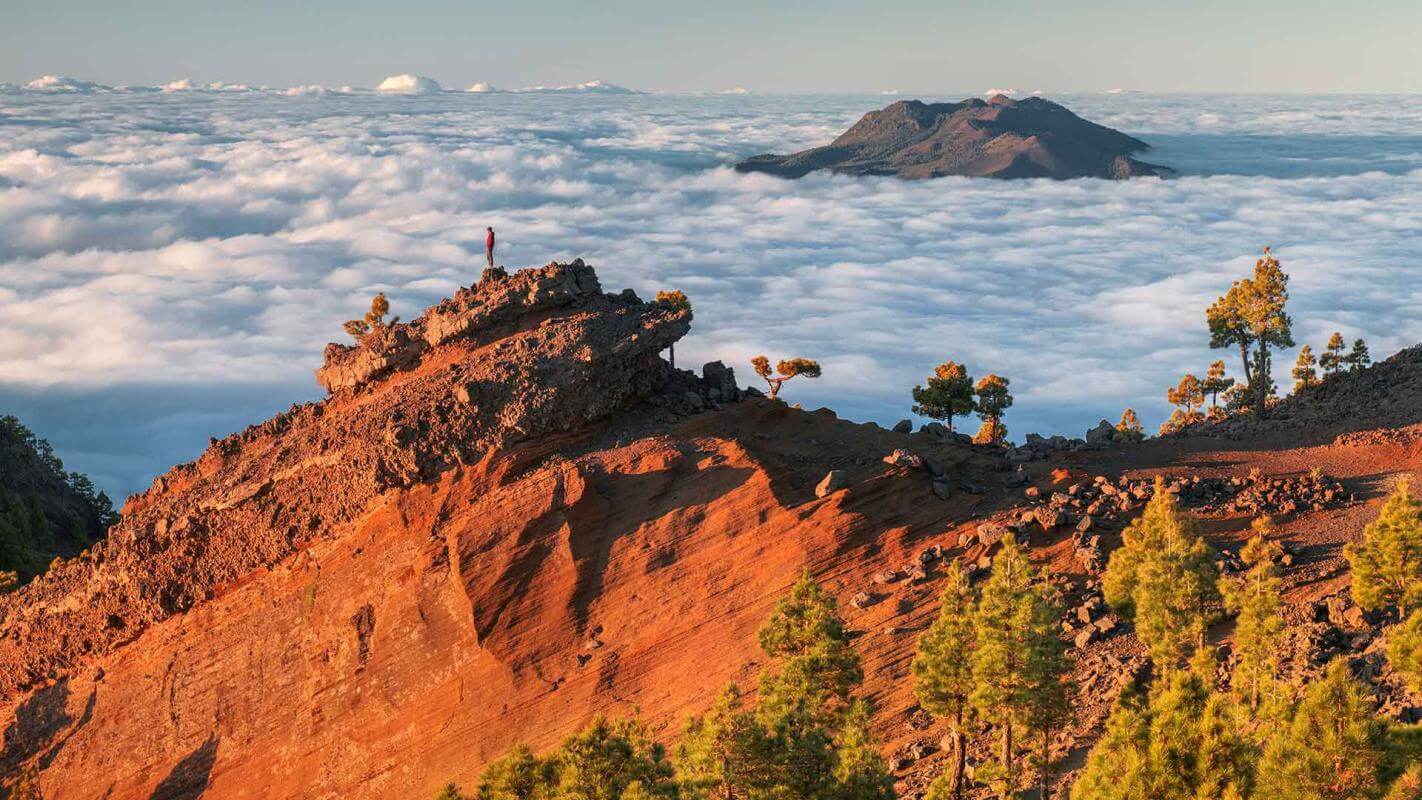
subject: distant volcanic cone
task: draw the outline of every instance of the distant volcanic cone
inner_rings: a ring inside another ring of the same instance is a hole
[[[788,155],[761,154],[736,164],[737,171],[762,172],[795,179],[818,169],[853,175],[890,175],[911,179],[953,176],[1066,179],[1087,177],[1119,179],[1141,176],[1167,177],[1174,170],[1136,160],[1130,155],[1150,148],[1146,142],[1086,120],[1057,103],[1035,97],[1018,101],[999,94],[985,101],[973,97],[958,103],[926,104],[918,100],[900,101],[870,113],[828,145]]]

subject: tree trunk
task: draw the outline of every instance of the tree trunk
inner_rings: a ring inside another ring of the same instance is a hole
[[[669,346],[669,362],[671,367],[675,370],[675,354],[674,343]]]
[[[952,734],[954,747],[953,782],[953,800],[962,800],[965,781],[966,751],[966,743],[963,731],[963,712],[961,708],[957,711]]]
[[[767,378],[767,383],[770,388],[769,397],[776,398],[781,387],[785,380],[789,378]]]
[[[1268,357],[1267,344],[1261,336],[1259,344],[1259,352],[1257,358],[1255,373],[1258,385],[1257,392],[1257,405],[1259,417],[1263,419],[1267,415],[1268,377],[1270,371],[1267,367],[1269,362]]]
[[[1041,800],[1047,800],[1048,796],[1048,786],[1050,774],[1049,767],[1049,729],[1044,727],[1041,733],[1041,761],[1040,784],[1039,796]]]
[[[1004,795],[1004,799],[1014,796],[1016,788],[1016,777],[1014,772],[1013,755],[1013,732],[1011,720],[1004,723],[1001,756],[1004,769],[1004,780],[1007,790]]]
[[[1247,343],[1240,342],[1240,350],[1242,362],[1242,367],[1246,386],[1252,390],[1255,384],[1251,373],[1248,347]]]

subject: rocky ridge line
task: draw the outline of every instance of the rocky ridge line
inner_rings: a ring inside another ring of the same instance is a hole
[[[580,260],[507,274],[497,269],[411,322],[378,329],[354,346],[330,345],[318,377],[334,396],[301,406],[211,444],[202,456],[157,478],[151,488],[130,498],[110,537],[13,594],[0,597],[0,703],[117,648],[153,624],[204,602],[256,569],[268,567],[317,540],[339,536],[385,492],[431,481],[458,465],[477,465],[515,443],[548,434],[573,432],[647,400],[665,410],[691,410],[736,398],[734,374],[718,364],[707,365],[708,381],[674,369],[658,354],[688,332],[692,313],[642,301],[631,292],[603,294],[593,269]]]

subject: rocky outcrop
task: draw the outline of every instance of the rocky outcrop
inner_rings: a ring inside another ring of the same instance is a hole
[[[1117,180],[1141,176],[1165,176],[1173,170],[1135,160],[1131,155],[1150,148],[1144,141],[1083,119],[1061,105],[1037,97],[1015,100],[998,94],[986,101],[974,97],[957,103],[926,104],[915,100],[898,102],[867,115],[829,145],[789,155],[759,155],[736,164],[737,171],[763,172],[793,179],[821,169],[850,175],[891,175],[911,179],[956,176],[1065,179],[1087,177]]]
[[[492,274],[410,323],[381,328],[354,347],[331,346],[319,376],[338,395],[325,402],[297,406],[272,420],[212,444],[198,460],[175,468],[129,502],[111,537],[13,595],[0,597],[0,701],[90,661],[142,633],[147,627],[213,598],[223,586],[351,526],[380,496],[392,490],[432,482],[457,465],[476,465],[524,440],[571,432],[629,406],[671,392],[674,405],[701,382],[672,368],[657,354],[688,332],[691,313],[642,302],[630,293],[602,294],[592,269],[579,261],[504,275]]]
[[[1355,372],[1347,371],[1324,376],[1318,384],[1280,399],[1262,420],[1243,413],[1192,423],[1171,435],[1181,437],[1201,436],[1236,439],[1267,434],[1290,433],[1313,438],[1319,437],[1336,438],[1338,444],[1409,443],[1422,440],[1422,358],[1422,345],[1415,345],[1369,367]]]

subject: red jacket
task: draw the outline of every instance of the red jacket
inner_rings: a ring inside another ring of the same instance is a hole
[[[495,236],[494,231],[490,230],[487,235],[486,240],[486,248],[493,248],[495,244]]]

